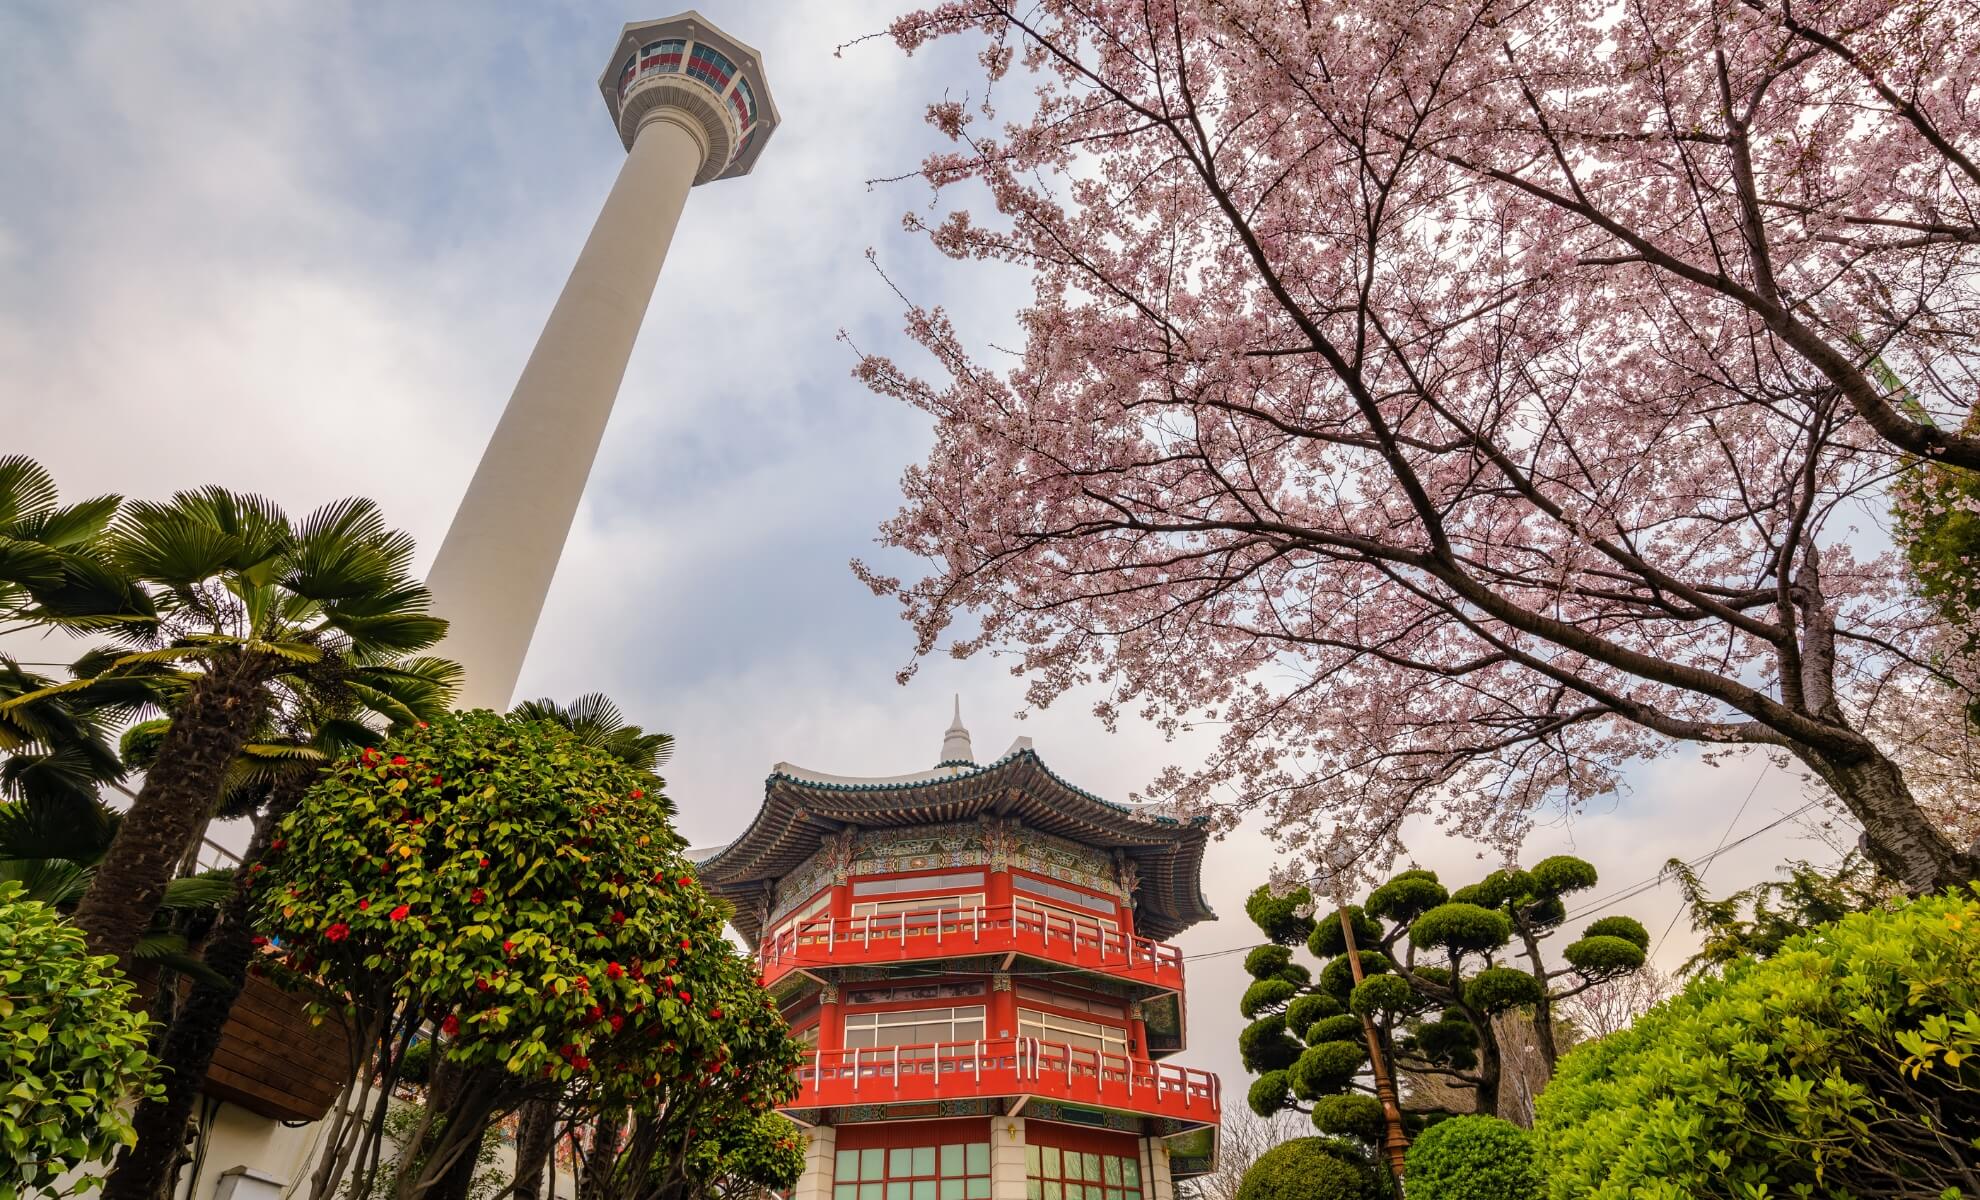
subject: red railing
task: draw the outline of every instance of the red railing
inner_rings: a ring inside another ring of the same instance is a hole
[[[1220,1093],[1218,1077],[1207,1072],[1029,1038],[1004,1039],[809,1052],[799,1069],[800,1092],[788,1107],[807,1108],[981,1097],[1025,1095],[1210,1124],[1219,1121]]]
[[[814,917],[775,932],[759,946],[760,968],[766,984],[797,968],[945,958],[968,953],[1024,953],[1161,987],[1181,989],[1183,982],[1182,952],[1173,945],[1125,934],[1105,923],[1020,903],[1014,905],[924,910],[846,918]]]

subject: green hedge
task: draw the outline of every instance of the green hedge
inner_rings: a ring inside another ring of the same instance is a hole
[[[1408,1149],[1405,1160],[1405,1182],[1409,1200],[1541,1200],[1546,1194],[1546,1180],[1539,1167],[1532,1134],[1496,1117],[1460,1116],[1441,1121],[1425,1130]]]
[[[1896,910],[1856,914],[1791,940],[1770,960],[1735,964],[1723,976],[1702,978],[1626,1030],[1569,1053],[1538,1100],[1538,1137],[1554,1200],[1620,1200],[1773,1196],[1866,1197],[1970,1195],[1980,1136],[1980,887],[1967,892],[1919,900]]]
[[[155,1063],[147,1048],[150,1020],[134,1007],[134,994],[109,957],[89,956],[82,934],[44,904],[23,899],[19,882],[0,882],[0,1200],[68,1194],[71,1188],[53,1191],[53,1180],[76,1166],[107,1161],[114,1151],[135,1141],[126,1103],[149,1087]]]
[[[1345,1144],[1328,1138],[1306,1137],[1284,1142],[1261,1155],[1243,1175],[1235,1200],[1372,1200],[1381,1194],[1375,1169]]]

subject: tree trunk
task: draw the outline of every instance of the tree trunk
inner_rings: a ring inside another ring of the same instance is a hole
[[[102,1194],[104,1200],[163,1200],[173,1194],[186,1125],[234,1004],[240,994],[253,953],[251,868],[264,856],[280,822],[305,791],[310,775],[280,787],[257,821],[233,891],[204,950],[204,963],[228,983],[223,987],[197,980],[168,1030],[159,1053],[164,1096],[140,1102],[132,1116],[137,1142],[116,1164]]]
[[[76,912],[74,922],[85,933],[91,953],[127,961],[157,910],[166,888],[200,821],[217,800],[224,774],[250,736],[267,702],[264,686],[275,663],[262,655],[235,653],[216,660],[190,689],[172,718],[156,759]]]
[[[539,1200],[543,1193],[542,1182],[554,1145],[557,1124],[555,1100],[538,1100],[523,1105],[519,1111],[519,1124],[516,1141],[513,1193],[517,1200]]]
[[[1935,892],[1980,878],[1980,860],[1958,848],[1932,823],[1916,802],[1895,763],[1868,746],[1863,753],[1846,757],[1809,750],[1799,756],[1825,781],[1864,830],[1866,854],[1882,873],[1902,883],[1913,895]]]

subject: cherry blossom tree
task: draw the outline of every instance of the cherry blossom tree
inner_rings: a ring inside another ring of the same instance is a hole
[[[1019,348],[986,362],[940,308],[911,307],[908,332],[934,359],[932,373],[862,355],[863,381],[932,415],[937,441],[881,540],[929,560],[927,577],[903,581],[856,562],[869,585],[900,600],[926,652],[1009,651],[1040,706],[1088,683],[1107,688],[1098,713],[1223,731],[1206,765],[1160,774],[1147,794],[1229,821],[1261,809],[1300,869],[1338,839],[1378,864],[1406,815],[1429,810],[1458,833],[1513,845],[1538,815],[1612,790],[1623,765],[1685,742],[1793,756],[1835,792],[1885,871],[1919,889],[1973,877],[1977,864],[1922,813],[1889,747],[1865,730],[1875,699],[1933,676],[1938,617],[1910,599],[1891,560],[1851,541],[1907,452],[1980,466],[1964,427],[1975,230],[1969,158],[1974,8],[1871,0],[1788,9],[1710,0],[1626,4],[1155,2],[1133,5],[960,0],[895,21],[890,34],[908,52],[947,36],[980,44],[984,89],[930,105],[927,119],[955,143],[923,164],[936,204],[907,220],[946,255],[1018,264],[1033,280]]]

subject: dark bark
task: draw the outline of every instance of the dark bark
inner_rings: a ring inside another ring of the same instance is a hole
[[[1919,807],[1895,764],[1867,744],[1863,753],[1849,756],[1802,752],[1797,753],[1834,792],[1864,831],[1866,854],[1882,873],[1904,884],[1914,894],[1936,892],[1980,879],[1980,858],[1956,847]]]
[[[86,936],[91,952],[127,962],[158,908],[167,885],[201,821],[216,802],[226,770],[248,740],[267,702],[265,685],[276,669],[275,660],[259,654],[231,653],[216,659],[192,686],[173,716],[156,759],[73,918]]]
[[[543,1192],[542,1181],[553,1149],[557,1123],[555,1101],[539,1100],[524,1105],[519,1111],[519,1124],[516,1142],[516,1162],[513,1191],[516,1200],[539,1200]]]
[[[282,787],[258,819],[234,890],[223,910],[203,955],[205,964],[227,982],[224,986],[197,980],[170,1026],[159,1052],[164,1096],[140,1103],[132,1116],[137,1143],[118,1162],[105,1185],[103,1200],[161,1200],[172,1195],[193,1107],[254,954],[252,917],[252,867],[264,856],[282,817],[294,806],[308,782],[305,775]]]

